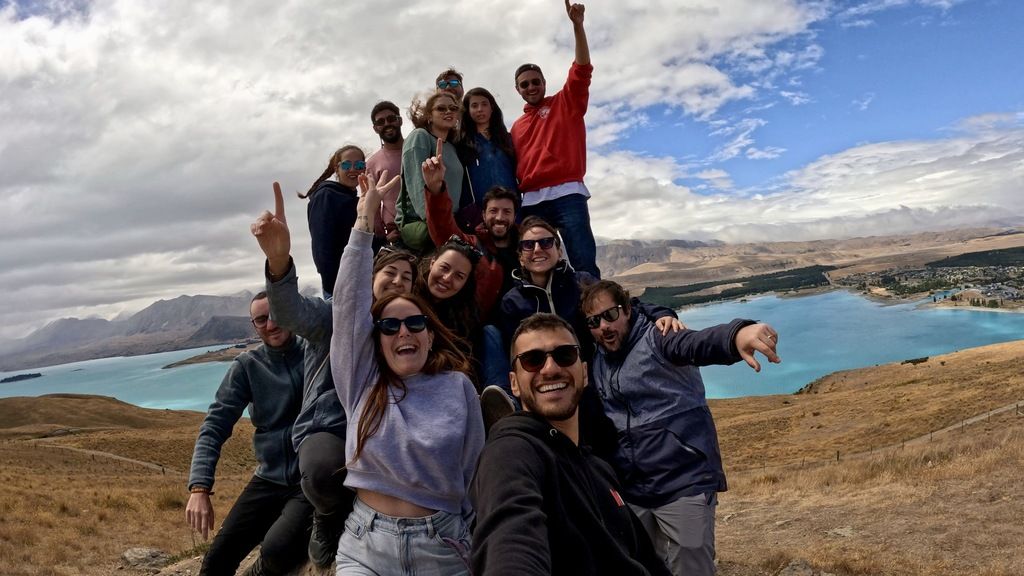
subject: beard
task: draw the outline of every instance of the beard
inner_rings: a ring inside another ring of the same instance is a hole
[[[574,392],[571,401],[562,405],[540,407],[536,401],[535,395],[531,394],[527,397],[521,395],[520,400],[523,405],[524,409],[528,412],[540,415],[549,421],[562,421],[570,419],[577,413],[577,409],[582,396],[583,390],[582,386],[576,389],[574,385]]]
[[[396,128],[388,127],[381,131],[380,135],[380,139],[385,143],[390,144],[394,144],[402,139],[402,135],[400,129]]]

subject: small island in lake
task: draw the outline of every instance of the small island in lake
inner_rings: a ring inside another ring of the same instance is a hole
[[[40,377],[43,375],[40,373],[28,373],[24,374],[20,374],[0,379],[0,383],[11,383]]]

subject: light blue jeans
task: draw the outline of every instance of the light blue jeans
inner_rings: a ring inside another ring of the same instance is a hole
[[[384,515],[372,509],[357,497],[352,512],[346,520],[344,532],[340,539],[336,561],[337,575],[410,576],[428,576],[469,575],[469,555],[470,535],[468,527],[460,515],[440,511],[430,516],[419,518],[401,518]]]

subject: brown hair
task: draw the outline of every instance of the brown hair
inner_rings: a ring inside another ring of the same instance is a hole
[[[458,336],[464,338],[469,338],[479,325],[478,308],[475,300],[476,288],[475,271],[480,255],[469,246],[461,243],[449,241],[439,247],[430,258],[422,258],[420,265],[419,276],[412,291],[429,302],[444,325]],[[459,292],[452,296],[443,300],[438,300],[431,294],[427,285],[430,267],[434,261],[448,251],[455,251],[468,259],[471,265],[470,271],[465,284]]]
[[[457,344],[458,338],[440,322],[436,315],[424,299],[414,294],[389,294],[374,303],[370,310],[374,320],[379,319],[385,308],[393,301],[403,299],[414,304],[427,319],[427,329],[433,333],[433,343],[421,372],[423,374],[432,375],[444,372],[461,372],[468,375],[470,371],[470,360]],[[379,377],[370,390],[357,426],[356,450],[352,462],[358,459],[368,439],[378,431],[391,401],[391,389],[397,390],[395,404],[403,400],[408,391],[404,381],[391,370],[383,355],[379,334],[373,338],[374,346],[374,356],[379,368]]]
[[[585,312],[596,300],[602,292],[607,293],[616,305],[622,306],[623,312],[630,313],[630,297],[629,292],[620,285],[610,280],[600,280],[584,288],[581,297],[581,313],[585,314]]]
[[[413,100],[409,109],[409,115],[411,120],[416,128],[421,128],[430,132],[430,128],[431,114],[440,98],[449,98],[455,105],[460,107],[460,104],[455,96],[448,92],[444,91],[432,93],[425,101],[421,102],[418,98]],[[453,127],[446,136],[445,140],[454,143],[458,138],[458,132],[457,127]]]
[[[439,74],[435,80],[435,88],[437,83],[449,77],[449,76],[453,76],[461,82],[463,81],[463,75],[459,72],[453,68],[449,68]]]
[[[555,227],[539,216],[528,216],[522,220],[519,226],[520,235],[524,234],[532,228],[538,227],[551,232],[555,239],[555,247],[561,247],[560,238]],[[517,251],[521,253],[521,249],[517,247]]]
[[[399,250],[391,249],[386,250],[382,248],[375,257],[372,270],[371,278],[375,277],[378,272],[388,265],[400,261],[404,261],[409,263],[412,273],[413,286],[415,285],[418,274],[418,266],[416,265],[418,258],[413,254],[405,250],[397,249]]]
[[[325,180],[337,172],[341,157],[346,152],[352,150],[358,151],[365,161],[365,153],[357,145],[348,144],[336,150],[329,160],[328,166],[317,180],[313,184],[305,194],[298,193],[298,197],[302,199],[308,198],[317,188]]]

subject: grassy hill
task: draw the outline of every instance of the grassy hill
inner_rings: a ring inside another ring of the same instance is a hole
[[[720,573],[724,576],[774,575],[793,560],[835,575],[899,574],[934,576],[951,574],[1024,575],[1024,524],[1024,485],[1018,479],[1024,463],[1024,418],[1012,405],[1024,399],[1024,377],[1018,363],[1024,355],[1024,340],[962,351],[921,361],[840,372],[816,381],[797,394],[712,401],[731,490],[720,495],[717,528]],[[0,469],[5,489],[0,495],[0,574],[15,576],[136,574],[130,570],[118,570],[118,555],[129,546],[153,546],[188,558],[200,543],[184,524],[185,476],[201,414],[135,408],[107,398],[61,395],[52,397],[0,399]],[[243,422],[224,450],[214,500],[219,523],[252,471],[251,426]],[[78,433],[41,439],[24,431],[25,426],[57,426],[83,429]],[[970,418],[1008,405],[1011,409],[968,424]],[[157,465],[157,469],[104,456],[102,452]]]

